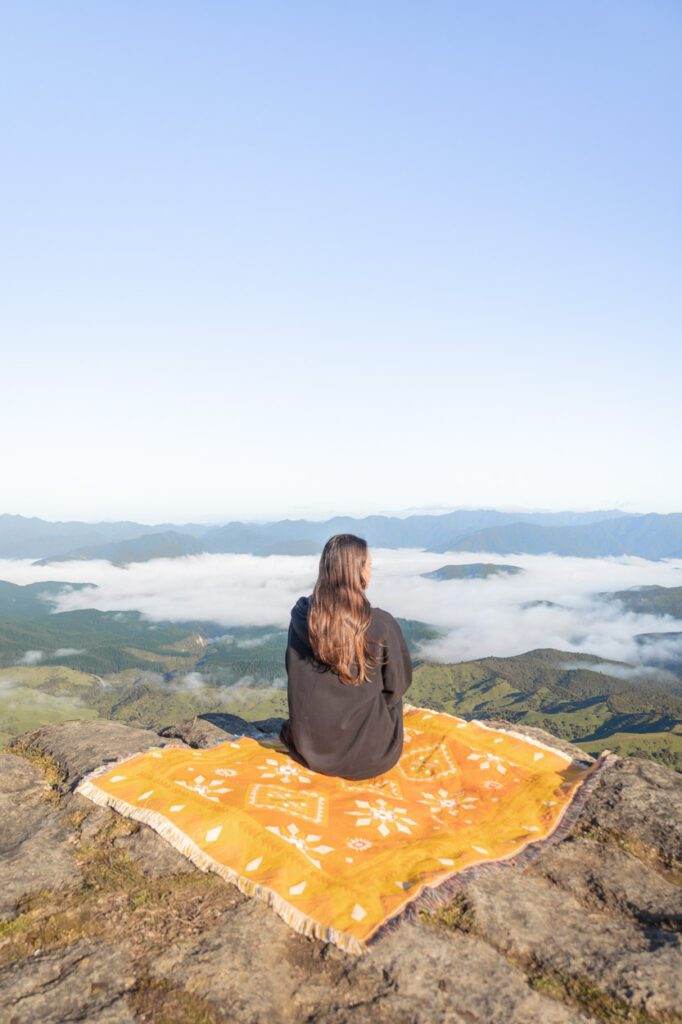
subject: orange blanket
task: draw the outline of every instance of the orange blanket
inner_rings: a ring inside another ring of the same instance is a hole
[[[559,751],[516,734],[424,709],[405,709],[405,747],[399,763],[387,773],[370,781],[354,782],[323,776],[304,769],[287,755],[245,738],[198,750],[181,747],[154,748],[93,773],[79,785],[80,793],[129,817],[145,822],[204,870],[213,870],[248,894],[265,899],[295,930],[333,942],[349,952],[362,953],[368,940],[426,889],[434,888],[471,865],[510,858],[554,830],[588,771]]]

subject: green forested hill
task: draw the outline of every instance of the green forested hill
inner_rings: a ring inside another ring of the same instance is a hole
[[[649,756],[682,769],[682,682],[663,682],[655,676],[630,681],[607,673],[611,665],[615,672],[624,667],[587,655],[572,654],[554,650],[539,650],[508,658],[489,658],[447,665],[423,663],[417,667],[409,699],[416,704],[422,704],[463,716],[485,719],[500,718],[542,727],[558,736],[575,742],[593,753],[608,748],[617,752]]]
[[[668,615],[682,620],[682,586],[676,587],[667,587],[654,585],[629,588],[625,590],[603,593],[600,597],[611,602],[618,601],[629,611],[641,614]]]
[[[449,564],[432,571],[420,574],[423,578],[441,581],[468,579],[486,579],[490,577],[501,575],[517,575],[524,572],[523,568],[513,565],[489,563],[466,563],[464,564]]]
[[[69,584],[55,581],[21,586],[0,580],[0,666],[13,666],[30,652],[36,662],[53,665],[63,665],[81,671],[102,675],[130,668],[152,668],[162,671],[178,668],[185,662],[192,666],[196,657],[198,638],[210,638],[224,631],[223,627],[209,622],[151,622],[136,611],[115,612],[86,609],[53,613],[53,598],[65,590],[89,587],[93,584]]]

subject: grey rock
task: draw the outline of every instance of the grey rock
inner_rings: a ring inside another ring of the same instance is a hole
[[[568,832],[529,861],[490,867],[462,878],[458,896],[470,913],[448,926],[437,917],[406,916],[360,958],[294,933],[269,907],[229,886],[229,900],[220,880],[172,879],[195,868],[145,825],[121,836],[109,829],[114,813],[66,790],[58,804],[47,800],[39,767],[7,754],[0,786],[0,814],[11,796],[19,808],[17,815],[8,814],[4,854],[27,850],[8,871],[14,901],[42,878],[41,889],[74,883],[74,860],[66,873],[54,868],[53,851],[66,851],[83,841],[95,847],[106,833],[152,881],[165,875],[158,892],[174,893],[175,917],[164,922],[164,903],[150,906],[125,929],[134,904],[125,893],[105,893],[101,900],[112,900],[117,923],[106,942],[96,945],[85,939],[69,948],[41,952],[0,971],[0,1020],[11,1005],[20,1009],[12,1024],[83,1020],[115,1024],[135,1019],[126,993],[150,976],[169,991],[206,1001],[229,1024],[366,1024],[596,1024],[607,1019],[673,1021],[679,1008],[682,970],[679,938],[674,932],[681,897],[669,874],[679,852],[678,776],[649,762],[613,760],[586,794],[580,814]],[[272,722],[246,723],[235,716],[211,716],[165,730],[165,736],[112,723],[71,723],[43,728],[29,735],[29,750],[56,760],[71,789],[82,774],[108,760],[174,740],[207,747],[231,734],[264,739]],[[561,745],[538,729],[533,732],[544,741]],[[37,834],[45,841],[30,853]]]
[[[185,873],[191,873],[197,870],[191,861],[182,855],[156,833],[146,826],[142,826],[130,835],[117,837],[114,841],[114,846],[124,850],[145,876],[152,878],[170,874]]]
[[[643,924],[678,930],[682,921],[682,890],[660,874],[616,846],[600,844],[593,840],[579,837],[558,844],[546,850],[533,869],[573,896],[584,905],[593,910],[605,909],[634,917]]]
[[[3,828],[0,834],[0,854],[10,853],[32,835],[36,826],[46,815],[48,809],[45,800],[47,788],[44,777],[40,770],[25,759],[10,753],[0,754],[0,814],[2,814]]]
[[[387,1000],[386,1022],[403,1012],[406,1020],[420,1022],[441,1021],[512,1024],[575,1024],[590,1020],[580,1012],[542,996],[531,988],[523,972],[489,945],[474,937],[458,932],[438,931],[407,923],[387,937],[377,948],[375,963],[393,982]],[[363,971],[363,962],[359,962],[355,970]]]
[[[124,850],[145,877],[154,878],[170,874],[187,873],[197,870],[191,861],[182,855],[150,828],[134,823],[134,829],[131,833],[115,837],[112,842],[113,847]],[[71,822],[77,819],[78,825],[70,825],[81,843],[97,846],[100,841],[99,833],[112,822],[112,812],[107,808],[97,805],[79,793],[66,795],[62,803],[64,816],[68,815]]]
[[[12,916],[21,900],[44,889],[56,889],[68,884],[77,878],[79,873],[75,860],[71,832],[60,809],[53,803],[46,801],[46,787],[43,773],[28,761],[12,754],[0,754],[0,906],[0,918]]]
[[[227,920],[200,937],[198,941],[170,950],[154,962],[152,969],[156,978],[182,977],[186,990],[210,999],[237,1024],[258,1024],[262,1021],[276,1022],[291,1019],[289,1011],[291,1000],[301,979],[301,971],[293,972],[284,952],[292,933],[280,919],[273,921],[271,913],[264,904],[246,899],[236,907]]]
[[[25,749],[46,755],[53,760],[63,775],[63,789],[70,789],[85,775],[105,763],[114,761],[154,746],[178,745],[178,741],[172,741],[149,730],[132,728],[118,722],[106,720],[72,721],[42,727],[21,737],[21,743]]]
[[[0,1018],[4,1024],[62,1024],[79,1021],[91,1024],[134,1024],[134,1018],[125,995],[134,987],[135,978],[124,952],[105,943],[93,944],[82,941],[70,947],[41,953],[16,965],[8,966],[0,970]]]
[[[435,1024],[440,1021],[455,1024],[532,1024],[585,1024],[586,1016],[533,992],[522,971],[481,941],[406,921],[365,957],[351,958],[331,947],[299,937],[260,903],[245,900],[226,921],[191,943],[169,951],[153,963],[156,978],[183,978],[186,989],[211,1001],[235,1024],[294,1024],[299,1021],[360,1022],[370,1020],[379,1024]]]
[[[610,768],[602,774],[581,812],[581,828],[621,840],[637,856],[657,861],[670,871],[679,871],[682,866],[682,775],[653,762],[637,758],[618,758]]]
[[[64,802],[70,813],[76,816],[79,823],[77,827],[78,837],[82,842],[89,843],[94,841],[97,835],[104,826],[111,821],[111,812],[106,808],[95,804],[78,793],[73,793],[64,798]]]
[[[682,954],[678,937],[662,930],[639,928],[627,919],[586,910],[577,900],[552,884],[548,879],[510,870],[498,870],[484,873],[465,887],[465,898],[473,917],[475,934],[497,950],[521,964],[529,965],[562,978],[588,982],[595,990],[621,1002],[634,1011],[657,1017],[671,1016],[677,1011],[682,995]]]
[[[255,723],[251,723],[238,716],[231,714],[208,713],[185,721],[181,723],[168,726],[160,730],[160,735],[167,739],[172,738],[180,739],[188,745],[197,748],[211,747],[237,736],[245,736],[257,739],[263,737],[263,731]]]

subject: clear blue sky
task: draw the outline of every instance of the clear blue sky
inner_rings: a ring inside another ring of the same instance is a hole
[[[384,510],[433,505],[620,506],[644,510],[681,510],[682,370],[682,5],[676,0],[403,3],[53,2],[3,4],[1,30],[2,368],[0,510],[58,517],[171,519]]]

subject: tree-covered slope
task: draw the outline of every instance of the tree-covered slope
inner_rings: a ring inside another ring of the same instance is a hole
[[[550,649],[533,651],[510,658],[487,658],[450,665],[423,663],[417,667],[409,701],[466,717],[489,719],[501,718],[546,729],[591,751],[610,749],[620,753],[639,753],[682,769],[682,682],[663,681],[654,674],[633,681],[608,674],[610,665],[615,673],[626,667],[587,655],[573,654]]]
[[[449,564],[432,571],[421,574],[423,578],[443,581],[469,579],[486,579],[490,577],[518,575],[524,571],[521,567],[512,565],[488,563],[467,563],[463,564]]]
[[[629,588],[625,590],[604,593],[599,596],[610,602],[618,601],[629,611],[641,614],[666,615],[682,620],[682,587],[667,587],[654,585]]]

